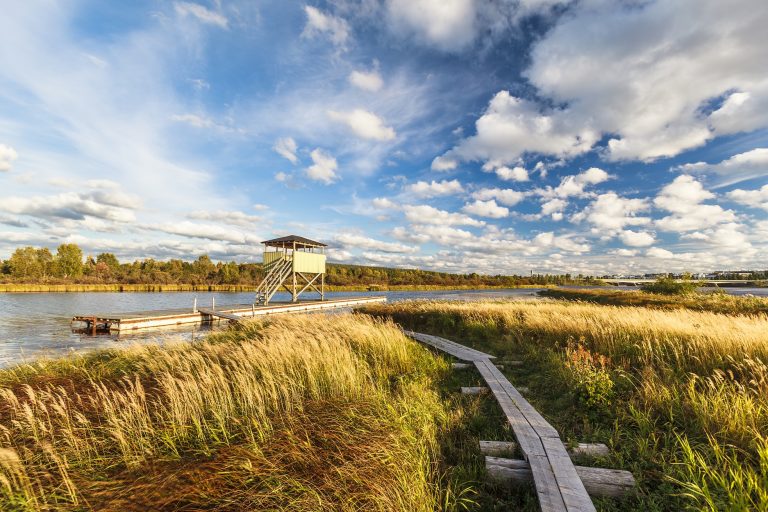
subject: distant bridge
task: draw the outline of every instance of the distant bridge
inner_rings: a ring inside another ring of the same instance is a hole
[[[723,286],[727,287],[746,286],[754,286],[757,281],[755,280],[712,280],[704,279],[702,280],[693,280],[705,287],[716,287]],[[655,282],[655,279],[650,279],[640,278],[636,279],[630,278],[616,278],[614,279],[598,279],[601,281],[614,286],[640,286]],[[676,279],[675,282],[682,282],[685,280],[680,279]]]

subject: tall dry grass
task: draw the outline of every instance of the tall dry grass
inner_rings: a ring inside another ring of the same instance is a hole
[[[435,455],[439,425],[446,414],[432,383],[446,365],[406,339],[392,323],[349,315],[284,317],[245,324],[239,329],[213,335],[198,344],[182,342],[97,353],[83,357],[38,363],[0,372],[0,510],[148,510],[206,509],[225,510],[373,510],[432,511],[441,501]]]
[[[604,421],[603,428],[614,428],[613,441],[617,450],[616,461],[635,470],[645,497],[637,510],[673,510],[685,507],[691,510],[768,510],[768,321],[768,316],[735,316],[706,312],[593,305],[575,302],[540,301],[536,302],[416,302],[366,306],[365,312],[391,318],[408,327],[467,341],[498,355],[526,354],[531,364],[541,363],[552,386],[559,380],[572,396],[567,404],[562,396],[551,401],[552,407],[563,407],[571,416],[577,407],[582,408],[584,423]],[[605,401],[606,396],[611,398],[609,415],[589,415],[585,409]]]
[[[619,306],[637,306],[671,310],[686,309],[734,315],[768,315],[768,298],[752,296],[737,296],[726,293],[723,289],[717,288],[699,292],[680,295],[667,295],[650,293],[639,290],[618,290],[609,288],[583,289],[555,288],[542,291],[540,295],[551,298]]]

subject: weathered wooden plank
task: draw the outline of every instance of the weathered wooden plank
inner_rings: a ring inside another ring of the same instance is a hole
[[[609,456],[610,452],[607,446],[601,443],[578,443],[576,447],[567,448],[567,451],[571,458],[580,456],[601,457]],[[483,455],[492,456],[502,456],[499,454],[509,453],[513,452],[517,447],[517,443],[510,441],[487,441],[479,440],[479,447],[480,451]]]
[[[477,356],[460,347],[456,347],[446,343],[439,339],[435,339],[431,336],[419,333],[404,331],[404,333],[420,342],[427,344],[460,359],[468,361],[472,361],[477,358]]]
[[[514,402],[517,407],[523,414],[534,429],[541,437],[550,437],[559,438],[559,433],[546,420],[522,395],[504,376],[495,366],[491,365],[489,368],[490,372],[499,380],[504,390]]]
[[[559,438],[542,438],[541,441],[543,445],[550,463],[563,499],[566,505],[567,510],[572,511],[588,512],[596,510],[581,480],[578,475],[572,462],[562,442]]]
[[[198,308],[198,312],[204,315],[208,315],[223,318],[231,321],[238,322],[243,319],[238,315],[233,314],[225,312],[212,310],[205,308]]]
[[[525,417],[505,391],[498,378],[490,369],[496,370],[491,362],[486,360],[475,361],[476,366],[496,398],[514,432],[523,453],[526,458],[532,455],[545,455],[545,453],[539,437]]]
[[[527,459],[530,465],[540,507],[543,512],[558,511],[568,511],[556,478],[552,470],[551,464],[546,455],[532,455]]]
[[[436,336],[406,331],[407,335],[464,360],[473,362],[494,395],[514,432],[522,452],[529,463],[541,509],[545,512],[591,512],[595,509],[573,465],[557,432],[523,397],[492,362],[489,355]]]
[[[486,393],[490,390],[486,387],[461,387],[461,393],[467,395],[478,395]]]
[[[634,477],[630,472],[622,470],[575,466],[576,471],[583,483],[589,495],[597,497],[620,497],[625,495],[635,487],[636,483]],[[498,482],[520,483],[530,482],[533,478],[529,463],[524,460],[486,456],[486,467],[490,476]]]
[[[526,458],[530,462],[534,481],[542,510],[594,511],[594,506],[576,473],[556,430],[533,408],[489,360],[475,361],[476,366],[496,397],[505,413]],[[560,456],[565,453],[565,460]]]
[[[482,455],[493,456],[500,457],[504,455],[508,455],[514,453],[517,447],[517,443],[510,441],[489,441],[479,440],[479,448]]]
[[[575,456],[607,457],[610,453],[608,446],[602,443],[580,443],[576,446],[567,450],[572,457]]]
[[[473,361],[480,358],[494,358],[494,356],[476,350],[437,336],[405,330],[404,331],[405,334],[419,341],[430,345],[446,352],[460,359],[468,361]]]

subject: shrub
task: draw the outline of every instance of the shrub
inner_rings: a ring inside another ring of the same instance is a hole
[[[695,293],[700,284],[697,281],[689,280],[688,279],[679,281],[669,277],[660,277],[655,282],[643,286],[641,290],[651,293],[669,295],[685,295]]]
[[[609,372],[610,361],[606,356],[590,352],[580,342],[575,348],[569,347],[566,351],[566,367],[569,371],[569,377],[575,393],[579,401],[590,408],[603,408],[611,404],[614,394],[614,383]]]

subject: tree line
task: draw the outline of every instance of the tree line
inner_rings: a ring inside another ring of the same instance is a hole
[[[209,256],[203,255],[192,261],[177,259],[160,261],[149,258],[122,264],[113,253],[104,252],[94,256],[84,256],[82,249],[76,244],[61,244],[54,254],[47,248],[24,247],[16,249],[8,260],[0,260],[0,281],[35,284],[43,283],[122,284],[179,284],[202,285],[224,284],[241,285],[256,285],[263,279],[265,272],[261,263],[213,262]],[[424,285],[431,286],[508,286],[585,283],[593,282],[590,277],[582,276],[540,274],[527,276],[509,275],[455,274],[412,269],[373,267],[356,265],[328,264],[325,283],[336,286],[367,286],[371,285],[392,286]]]

